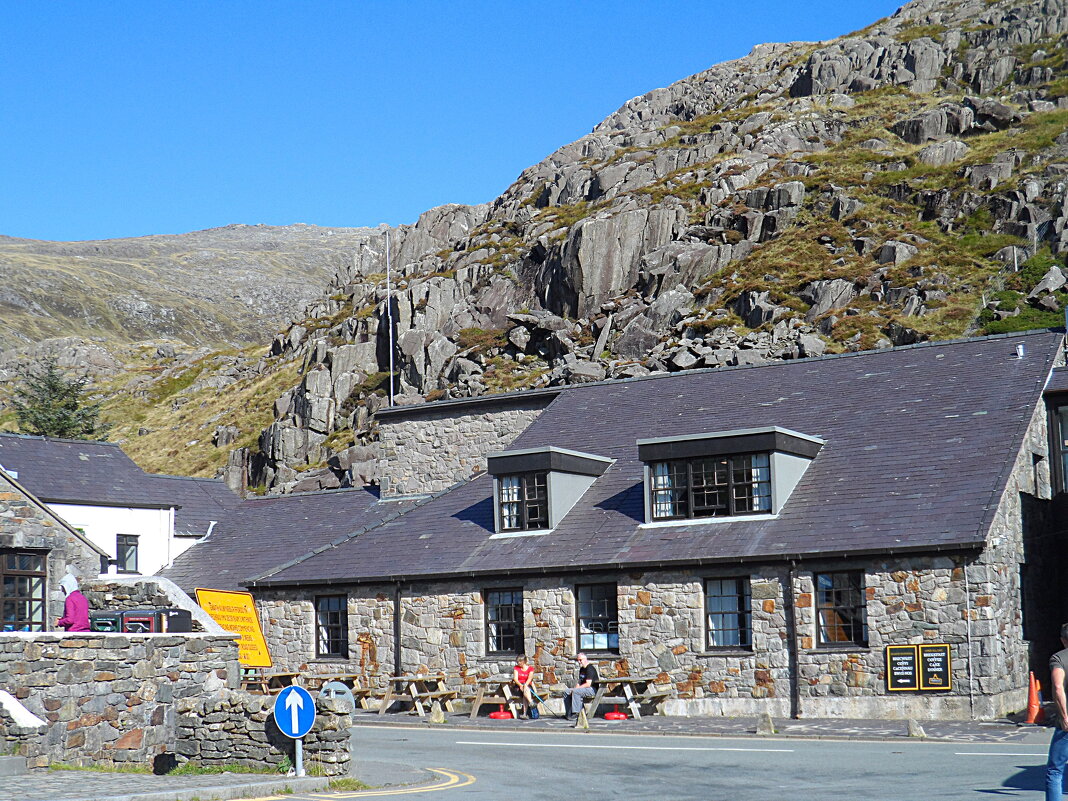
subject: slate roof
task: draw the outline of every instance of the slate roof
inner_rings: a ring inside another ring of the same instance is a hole
[[[560,393],[512,445],[514,449],[554,445],[617,459],[549,535],[493,539],[492,478],[480,476],[403,515],[256,581],[255,586],[546,571],[597,566],[670,565],[981,547],[1063,337],[1062,333],[1040,331],[739,368],[695,371],[659,377],[573,386]],[[826,442],[776,519],[643,526],[643,485],[635,440],[775,425],[823,438]],[[1025,358],[1015,357],[1018,343],[1026,344]]]
[[[0,466],[18,472],[18,480],[36,496],[46,502],[96,505],[137,506],[153,508],[168,508],[174,504],[164,483],[154,481],[124,453],[118,445],[113,443],[2,433],[0,437]]]
[[[156,474],[146,474],[177,507],[175,514],[175,535],[201,537],[207,534],[212,521],[220,522],[229,511],[234,509],[242,503],[242,498],[231,491],[221,480]]]
[[[207,540],[198,543],[177,558],[162,574],[190,593],[197,587],[239,591],[242,581],[329,544],[366,526],[374,524],[391,515],[395,515],[419,502],[415,499],[379,502],[377,494],[369,489],[360,488],[248,499],[230,510],[216,526]]]

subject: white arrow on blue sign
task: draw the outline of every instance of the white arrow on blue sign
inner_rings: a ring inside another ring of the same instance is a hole
[[[296,739],[302,738],[311,730],[316,716],[315,705],[311,695],[304,689],[298,686],[290,686],[283,689],[276,698],[273,708],[273,712],[276,724],[283,735]]]

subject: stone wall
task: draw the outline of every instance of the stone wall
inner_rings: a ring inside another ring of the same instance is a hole
[[[996,620],[999,598],[1014,593],[1013,572],[988,563],[990,556],[904,557],[895,560],[812,563],[795,568],[793,588],[800,713],[806,717],[949,718],[996,717],[1023,706],[1027,672],[1008,623]],[[655,674],[673,685],[676,697],[665,704],[666,713],[680,715],[751,715],[766,711],[778,717],[790,714],[791,675],[785,592],[790,573],[787,565],[721,572],[710,569],[607,574],[595,580],[617,582],[620,653],[592,655],[604,674]],[[472,688],[478,678],[511,671],[512,656],[487,654],[483,591],[495,587],[523,587],[525,652],[532,658],[540,686],[561,688],[575,679],[575,584],[591,582],[589,575],[568,575],[481,582],[444,582],[404,587],[401,603],[401,672],[447,671],[455,684]],[[393,671],[393,587],[350,585],[330,589],[348,598],[350,660],[316,660],[314,653],[314,595],[276,590],[258,599],[267,636],[279,668],[331,672],[352,671],[377,686]],[[857,569],[863,572],[869,640],[867,647],[820,647],[817,641],[814,573]],[[885,690],[884,646],[942,641],[951,645],[953,692],[933,694],[898,694],[889,699]],[[751,589],[752,649],[708,649],[705,642],[704,579],[747,575]]]
[[[48,550],[47,567],[47,583],[46,624],[50,625],[62,614],[65,596],[59,587],[59,582],[68,571],[83,580],[99,573],[100,554],[74,530],[4,472],[0,470],[0,549],[33,550]]]
[[[271,699],[241,691],[236,636],[227,634],[107,634],[94,632],[73,634],[39,633],[0,633],[0,671],[7,689],[28,710],[48,723],[42,730],[17,726],[9,715],[0,716],[0,737],[6,750],[19,750],[34,767],[56,762],[82,764],[159,766],[192,758],[204,764],[237,762],[248,766],[277,765],[292,754],[292,742],[278,733],[269,714]],[[348,771],[348,709],[322,708],[321,718],[306,741],[309,752],[329,775]]]
[[[455,405],[403,407],[379,412],[379,457],[378,470],[383,496],[407,495],[439,491],[486,469],[486,454],[505,449],[540,413],[556,396],[552,393],[526,393],[522,396],[484,401],[459,408]]]

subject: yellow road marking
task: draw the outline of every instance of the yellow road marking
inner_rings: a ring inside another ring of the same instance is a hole
[[[432,792],[472,785],[476,780],[474,776],[462,772],[433,768],[426,768],[431,772],[447,778],[445,782],[426,787],[400,788],[389,790],[371,790],[346,793],[322,794],[307,794],[307,797],[326,800],[333,799],[373,798]]]

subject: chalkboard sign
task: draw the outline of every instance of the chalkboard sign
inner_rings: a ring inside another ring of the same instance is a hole
[[[946,644],[921,644],[919,648],[920,672],[920,689],[926,691],[950,691],[952,687],[950,645]]]
[[[905,691],[915,691],[920,688],[917,649],[917,645],[892,645],[885,648],[886,676],[886,688],[888,692]]]

